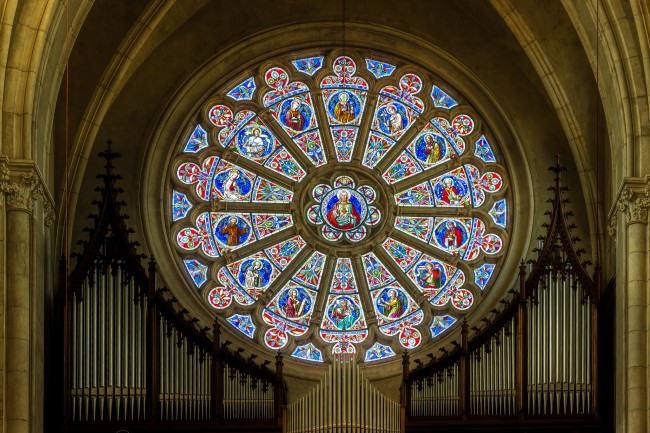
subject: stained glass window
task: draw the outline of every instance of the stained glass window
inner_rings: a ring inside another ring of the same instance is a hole
[[[506,254],[512,222],[508,172],[501,164],[499,144],[477,111],[443,80],[427,81],[434,74],[410,64],[354,55],[333,55],[326,52],[276,60],[263,69],[243,71],[215,93],[207,96],[199,113],[186,125],[169,168],[170,183],[167,207],[169,234],[190,290],[198,291],[208,309],[225,320],[238,335],[252,339],[264,350],[282,350],[298,362],[328,362],[342,354],[356,356],[358,361],[379,364],[393,361],[402,350],[425,350],[457,333],[461,323],[491,291]]]

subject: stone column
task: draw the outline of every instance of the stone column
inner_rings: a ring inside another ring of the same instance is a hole
[[[0,161],[0,191],[4,193],[5,215],[5,239],[4,268],[6,277],[4,291],[4,387],[3,432],[26,433],[31,432],[31,423],[35,416],[40,418],[40,414],[34,414],[35,407],[42,407],[42,401],[39,405],[34,404],[42,393],[41,381],[35,382],[35,377],[42,377],[41,373],[36,376],[33,367],[36,357],[43,356],[43,348],[34,346],[34,323],[43,323],[34,316],[34,304],[42,301],[38,298],[39,288],[36,283],[35,272],[43,272],[42,266],[37,266],[33,261],[36,247],[42,249],[42,245],[33,245],[34,224],[33,213],[35,200],[40,197],[44,197],[41,180],[33,163],[22,161],[15,163]],[[42,307],[35,310],[42,312]]]
[[[617,419],[617,431],[646,433],[650,424],[649,420],[650,372],[650,297],[648,293],[650,286],[650,234],[648,222],[648,209],[650,205],[650,177],[644,178],[627,178],[621,188],[615,210],[610,215],[610,233],[618,233],[617,252],[617,291],[623,296],[617,296],[617,301],[624,303],[617,310],[616,327],[622,327],[622,332],[616,332],[617,350],[623,350],[622,356],[617,356],[617,377],[625,383],[617,385],[618,392],[624,392],[624,396],[616,403],[625,405],[617,411],[618,416],[626,419]],[[621,212],[620,217],[615,212]]]

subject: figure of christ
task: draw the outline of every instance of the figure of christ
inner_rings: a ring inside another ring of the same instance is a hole
[[[341,93],[338,101],[334,109],[334,113],[335,117],[338,121],[342,123],[346,123],[351,122],[354,118],[354,110],[349,98],[348,93]]]
[[[424,137],[425,144],[425,148],[424,146],[423,152],[426,156],[425,162],[429,164],[433,164],[438,162],[441,157],[441,149],[439,144],[434,139],[432,135],[428,134]]]
[[[296,131],[301,131],[304,126],[304,119],[303,115],[300,110],[300,106],[301,104],[299,100],[295,99],[291,101],[290,109],[286,113],[284,119],[286,126]]]
[[[451,177],[445,177],[443,181],[444,188],[442,192],[442,200],[446,203],[452,205],[458,205],[461,201],[462,197],[458,195],[458,191],[456,187],[454,187],[453,180]]]
[[[421,273],[420,278],[421,284],[423,288],[439,288],[441,283],[441,274],[440,270],[435,267],[432,263],[427,263]]]
[[[224,198],[230,200],[239,200],[241,197],[241,193],[239,185],[237,183],[237,179],[241,176],[238,170],[233,169],[229,171],[227,178],[223,184],[223,190]]]
[[[303,312],[306,301],[306,298],[301,301],[298,297],[297,289],[290,289],[288,298],[287,299],[284,310],[285,316],[288,318],[297,318],[303,315]]]
[[[394,319],[398,319],[403,313],[404,306],[401,300],[397,296],[396,290],[392,289],[388,292],[389,299],[387,300],[382,299],[384,298],[380,298],[378,304],[383,307],[383,315],[389,318]]]
[[[333,310],[331,316],[335,321],[337,327],[342,330],[346,330],[350,328],[353,324],[354,320],[353,311],[347,299],[342,298],[338,300],[337,305]]]
[[[344,230],[348,230],[352,229],[358,225],[360,221],[360,217],[352,203],[349,200],[349,193],[344,190],[337,194],[338,200],[332,207],[330,211],[326,214],[327,219],[332,226]]]
[[[229,220],[228,225],[221,229],[221,234],[225,234],[228,236],[227,243],[228,246],[238,246],[240,243],[240,236],[246,235],[248,231],[246,227],[240,228],[237,223],[238,222],[237,217],[232,216]]]
[[[443,235],[443,243],[444,247],[453,249],[457,249],[461,246],[462,238],[462,233],[460,229],[456,225],[453,221],[447,221],[445,227],[445,231]]]

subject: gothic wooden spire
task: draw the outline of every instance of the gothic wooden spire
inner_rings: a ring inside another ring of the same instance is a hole
[[[547,189],[553,192],[553,197],[546,201],[551,204],[551,209],[546,211],[544,215],[549,215],[550,221],[541,225],[547,229],[546,236],[540,236],[539,240],[543,241],[542,246],[533,250],[538,253],[538,258],[528,261],[533,264],[533,268],[526,282],[527,293],[533,293],[544,273],[545,267],[550,266],[562,274],[569,268],[573,269],[574,275],[586,291],[586,296],[597,296],[596,286],[593,279],[587,271],[587,267],[592,264],[590,260],[584,260],[580,257],[586,250],[575,245],[581,240],[571,232],[577,227],[568,220],[574,215],[572,211],[565,209],[571,201],[563,195],[570,189],[563,184],[562,173],[568,169],[561,164],[559,154],[555,165],[548,169],[555,173],[554,184]]]

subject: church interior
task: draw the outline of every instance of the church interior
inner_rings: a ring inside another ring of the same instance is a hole
[[[212,0],[3,0],[0,32],[2,127],[0,163],[0,433],[65,432],[372,432],[477,431],[648,432],[650,427],[650,7],[646,0],[373,0],[219,2]]]

